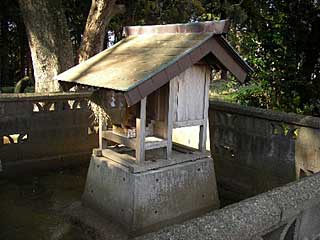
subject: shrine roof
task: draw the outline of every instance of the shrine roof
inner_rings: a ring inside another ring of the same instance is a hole
[[[157,25],[153,26],[133,26],[124,28],[125,38],[113,46],[68,70],[55,77],[56,80],[100,88],[108,89],[125,92],[125,95],[128,105],[132,105],[159,88],[169,81],[174,77],[202,59],[208,60],[208,62],[226,69],[233,73],[240,81],[244,81],[248,73],[252,70],[230,45],[223,36],[227,31],[229,25],[227,21],[216,21],[214,22],[208,22],[185,24]]]

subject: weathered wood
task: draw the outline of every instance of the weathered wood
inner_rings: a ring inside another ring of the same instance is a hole
[[[226,47],[227,46],[223,46],[223,44],[228,44],[222,39],[220,35],[219,37],[213,37],[213,38],[209,40],[212,46],[211,50],[214,55],[222,65],[234,75],[239,81],[243,83],[248,73],[239,63],[230,53]]]
[[[206,136],[207,128],[207,124],[205,124],[200,126],[199,135],[199,141],[198,148],[201,152],[206,151]]]
[[[93,148],[92,154],[93,156],[100,157],[102,156],[102,149],[96,148],[94,150]]]
[[[106,131],[102,131],[103,138],[104,138],[113,142],[120,144],[122,144],[130,148],[135,149],[136,149],[136,139],[134,138],[128,138],[114,133],[110,130]]]
[[[171,159],[172,151],[172,137],[173,125],[173,121],[174,115],[173,117],[174,110],[175,92],[175,83],[172,79],[169,84],[169,91],[168,104],[168,108],[167,127],[167,159]]]
[[[188,127],[192,126],[196,126],[203,125],[205,124],[205,120],[201,119],[199,120],[193,120],[178,122],[174,122],[173,127],[174,125],[174,128]]]
[[[108,158],[129,168],[129,171],[134,172],[134,166],[138,166],[139,165],[134,162],[136,162],[134,157],[128,154],[124,153],[120,153],[111,149],[105,149],[103,150],[102,151],[102,156]]]
[[[167,126],[168,108],[169,86],[169,84],[166,84],[166,85],[162,87],[155,92],[148,96],[147,117],[151,116],[154,121],[155,119],[154,126],[154,136],[159,137],[165,139],[167,139]]]
[[[203,111],[204,121],[203,125],[200,126],[199,137],[199,149],[201,152],[205,152],[206,150],[207,131],[208,119],[209,101],[209,95],[210,77],[211,73],[209,68],[207,66],[205,77],[205,83],[204,100],[203,98],[204,106]]]
[[[128,168],[129,171],[135,173],[143,172],[153,170],[164,167],[170,166],[181,163],[185,162],[196,161],[196,160],[210,156],[210,152],[203,153],[197,152],[191,152],[189,151],[186,155],[186,150],[181,148],[179,148],[178,151],[172,151],[172,160],[167,162],[165,158],[161,158],[151,159],[154,161],[145,161],[140,164],[135,161],[135,158],[130,155],[126,153],[121,153],[114,151],[110,149],[104,149],[102,152],[103,157],[110,159]]]
[[[159,121],[155,121],[154,126],[154,132],[155,136],[160,137],[166,139],[167,137],[167,123],[165,122]]]
[[[101,150],[106,148],[107,146],[107,142],[103,136],[103,133],[105,129],[105,123],[103,121],[101,116],[99,116],[99,147]]]
[[[174,142],[173,145],[173,150],[176,151],[183,153],[187,153],[190,154],[195,153],[199,153],[198,149],[193,147],[184,145],[179,143]],[[206,153],[209,157],[210,153],[209,151],[205,151],[207,152],[203,152]]]
[[[135,147],[136,153],[136,160],[139,164],[140,163],[145,160],[145,138],[146,118],[146,105],[147,99],[146,97],[142,99],[140,103],[140,116],[136,118],[136,149]]]
[[[100,115],[99,117],[99,148],[102,149],[103,149],[103,143],[102,128],[102,119]]]
[[[174,122],[183,122],[191,120],[198,120],[203,119],[203,114],[204,104],[203,100],[205,91],[205,77],[207,66],[203,65],[194,65],[183,72],[173,79],[175,89],[176,93],[174,104],[175,108],[174,115]]]
[[[136,149],[137,147],[137,143],[136,145],[137,139],[135,138],[129,138],[116,134],[109,130],[110,131],[102,131],[102,136],[103,138],[119,144],[122,144],[132,149]],[[145,137],[144,148],[145,150],[149,150],[158,148],[162,148],[167,146],[167,140],[166,140],[152,136],[148,137]]]
[[[164,140],[156,137],[150,136],[151,137],[146,137],[145,146],[145,150],[149,150],[153,149],[162,148],[167,146],[167,140]]]

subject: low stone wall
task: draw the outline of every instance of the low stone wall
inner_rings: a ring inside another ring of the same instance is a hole
[[[167,239],[176,240],[181,239],[188,240],[201,239],[224,240],[313,240],[320,239],[320,174],[315,174],[311,176],[254,197],[229,206],[198,218],[187,221],[184,223],[168,227],[158,232],[149,234],[136,238],[136,240],[163,240]]]
[[[90,96],[90,93],[54,93],[50,94],[0,94],[0,174],[5,174],[16,173],[20,171],[25,173],[36,169],[43,168],[49,169],[77,163],[84,161],[89,161],[92,148],[96,147],[98,143],[97,134],[96,130],[93,125],[92,113],[87,106],[86,98]]]
[[[234,104],[217,101],[211,101],[209,110],[210,138],[210,142],[211,150],[215,164],[216,174],[219,187],[220,195],[235,200],[240,200],[269,190],[300,178],[301,176],[310,175],[320,170],[320,118],[301,115],[270,111],[262,109],[250,107],[246,107]]]

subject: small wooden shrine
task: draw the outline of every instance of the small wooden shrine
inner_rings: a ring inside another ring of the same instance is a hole
[[[246,64],[229,44],[224,37],[228,30],[228,21],[149,26],[134,26],[124,28],[125,38],[115,45],[56,77],[62,84],[71,86],[75,84],[93,87],[95,91],[93,101],[107,113],[107,118],[100,117],[99,131],[100,145],[99,150],[95,150],[91,160],[83,202],[120,222],[132,233],[147,231],[174,221],[178,221],[219,207],[219,200],[216,185],[213,162],[206,148],[209,95],[209,87],[213,69],[229,70],[240,82],[245,81],[247,74],[253,70]],[[172,141],[173,129],[199,125],[199,149],[192,149]]]

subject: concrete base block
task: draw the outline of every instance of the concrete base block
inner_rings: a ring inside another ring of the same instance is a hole
[[[123,226],[130,234],[135,235],[158,229],[163,226],[174,223],[180,222],[189,218],[195,217],[211,210],[219,208],[219,201],[213,164],[213,160],[209,157],[202,158],[197,160],[185,162],[152,170],[136,173],[129,171],[129,168],[105,157],[92,156],[88,173],[85,191],[83,195],[83,204],[97,210],[100,214],[111,217]]]

